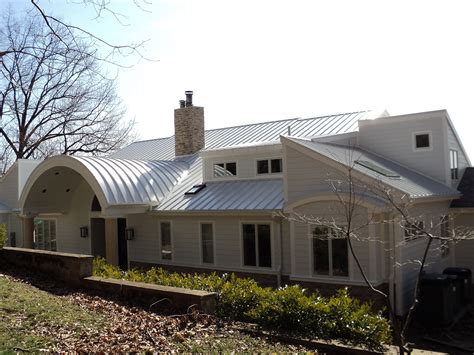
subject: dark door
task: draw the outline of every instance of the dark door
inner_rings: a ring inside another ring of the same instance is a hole
[[[91,218],[90,222],[91,228],[91,252],[93,256],[99,256],[105,258],[106,256],[106,252],[105,229],[105,220],[102,218]]]
[[[119,265],[121,269],[126,270],[128,269],[128,265],[127,244],[126,235],[125,231],[126,227],[126,219],[124,218],[118,218],[117,221],[118,244],[118,246]]]

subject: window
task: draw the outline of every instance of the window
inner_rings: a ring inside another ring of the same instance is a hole
[[[378,173],[387,177],[398,178],[401,176],[397,174],[390,170],[383,168],[376,164],[372,162],[363,160],[357,160],[355,163],[365,167],[366,168]]]
[[[56,239],[56,221],[51,219],[34,219],[34,244],[36,249],[48,250],[55,251],[57,250]]]
[[[339,231],[323,226],[315,226],[312,231],[313,267],[314,274],[319,275],[346,277],[349,275],[348,266],[348,246],[346,240]]]
[[[201,223],[201,239],[202,261],[203,263],[214,264],[214,246],[213,227],[213,223]]]
[[[282,159],[280,158],[278,159],[272,159],[258,160],[257,163],[257,174],[267,174],[271,173],[273,174],[282,172]]]
[[[455,150],[450,150],[450,163],[451,177],[453,180],[457,180],[458,178],[458,152]]]
[[[271,229],[270,224],[243,224],[243,257],[245,266],[270,267],[272,266],[271,257]]]
[[[195,185],[191,187],[188,191],[185,192],[185,195],[192,195],[196,194],[204,188],[206,187],[206,184],[198,184],[200,185]]]
[[[450,234],[449,231],[449,217],[447,216],[442,216],[440,220],[440,228],[441,246],[440,244],[441,251],[441,255],[443,258],[448,256],[450,252],[449,239]]]
[[[419,238],[423,235],[424,223],[423,221],[416,221],[412,223],[407,222],[405,224],[404,231],[405,229],[404,238],[405,241],[409,241],[414,240]]]
[[[164,260],[172,260],[172,251],[171,230],[171,223],[169,222],[160,222],[160,229],[161,259]]]
[[[237,166],[236,162],[227,162],[225,163],[218,163],[214,164],[214,177],[223,177],[236,176],[237,174]]]
[[[414,149],[417,150],[429,150],[431,147],[431,136],[430,132],[422,132],[418,133],[414,133]]]

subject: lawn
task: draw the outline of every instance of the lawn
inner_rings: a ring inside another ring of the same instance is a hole
[[[217,352],[227,351],[264,352],[304,352],[316,350],[302,347],[277,343],[265,338],[252,337],[235,330],[235,324],[223,321],[215,317],[196,314],[166,316],[157,314],[138,308],[128,306],[115,301],[84,293],[74,292],[59,288],[60,293],[54,291],[55,283],[49,280],[35,280],[33,285],[9,272],[0,273],[0,353],[30,351],[34,352],[43,351],[142,351]]]

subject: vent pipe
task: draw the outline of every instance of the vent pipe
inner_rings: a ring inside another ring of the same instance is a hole
[[[179,100],[180,108],[185,108],[186,107],[186,103],[185,100]]]
[[[192,107],[193,105],[192,101],[193,91],[185,91],[186,99],[185,106],[188,107]]]

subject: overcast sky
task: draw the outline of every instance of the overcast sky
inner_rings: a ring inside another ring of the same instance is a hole
[[[474,1],[385,1],[381,0],[367,1],[304,1],[252,0],[247,1],[155,0],[142,11],[129,0],[113,0],[111,5],[116,11],[127,15],[125,27],[108,15],[98,21],[90,9],[66,0],[39,0],[40,4],[71,23],[77,24],[115,43],[146,40],[146,56],[160,61],[142,61],[127,70],[121,70],[118,77],[118,88],[130,115],[136,119],[138,132],[144,140],[173,135],[173,111],[186,90],[194,90],[194,104],[205,107],[206,129],[255,122],[385,108],[392,114],[398,114],[440,109],[447,109],[470,157],[474,159],[473,119],[474,113],[471,107],[474,91],[474,24],[472,20]],[[28,6],[28,0],[18,0],[15,6]]]

